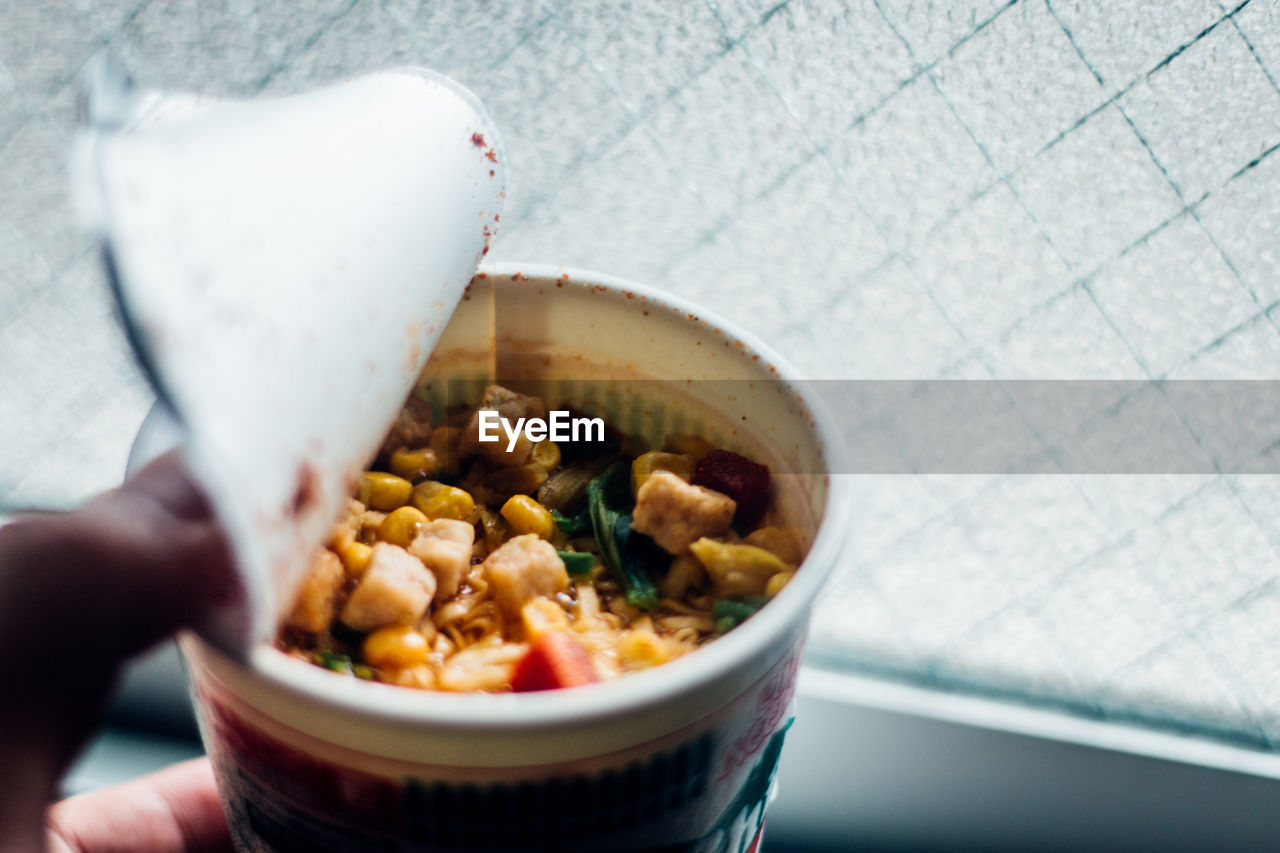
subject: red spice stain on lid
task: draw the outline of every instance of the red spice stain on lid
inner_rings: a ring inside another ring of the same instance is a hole
[[[495,150],[491,148],[487,151],[486,151],[484,156],[492,162],[496,163],[498,162]]]
[[[493,170],[489,170],[489,175],[491,178],[495,177],[495,171]]]
[[[476,132],[471,135],[471,143],[477,147],[482,148],[487,144],[483,135],[483,134]]]
[[[304,462],[299,466],[295,490],[291,500],[289,511],[295,517],[306,511],[318,501],[319,497],[318,477],[313,467],[308,463]]]

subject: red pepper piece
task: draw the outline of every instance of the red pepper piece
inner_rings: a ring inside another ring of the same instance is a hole
[[[753,461],[739,454],[715,448],[706,454],[696,465],[691,481],[695,485],[702,486],[726,494],[736,502],[735,520],[749,528],[757,523],[767,507],[771,491],[771,479],[768,467]]]
[[[566,631],[553,631],[541,635],[532,641],[529,649],[516,665],[511,681],[512,689],[517,692],[536,691],[578,686],[601,681],[588,653],[578,640]]]

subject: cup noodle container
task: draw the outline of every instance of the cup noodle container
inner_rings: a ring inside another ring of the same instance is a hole
[[[598,275],[531,265],[498,265],[478,272],[435,351],[417,392],[437,405],[490,381],[531,380],[548,401],[603,413],[622,431],[642,434],[655,446],[667,431],[697,432],[768,463],[775,476],[778,512],[804,531],[811,548],[791,583],[759,613],[723,637],[678,660],[603,684],[543,693],[454,695],[364,682],[296,660],[263,643],[241,664],[192,634],[181,639],[202,731],[237,846],[244,851],[632,851],[757,851],[778,758],[793,712],[793,693],[811,604],[840,554],[848,500],[835,425],[764,347],[696,307],[647,288]]]

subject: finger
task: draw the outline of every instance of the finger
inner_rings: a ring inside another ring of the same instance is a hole
[[[207,498],[194,481],[178,451],[172,451],[155,459],[138,471],[121,486],[121,490],[135,492],[149,498],[165,511],[179,518],[190,520],[206,520],[212,517]]]
[[[135,781],[62,801],[48,810],[46,821],[48,850],[52,853],[222,853],[233,850],[230,835],[215,787],[211,767],[206,757],[175,765]]]
[[[105,494],[73,513],[24,517],[0,531],[0,589],[6,593],[6,609],[30,630],[47,625],[74,625],[79,637],[93,637],[96,655],[123,659],[182,626],[190,624],[208,609],[233,597],[237,590],[227,547],[200,493],[177,458],[169,455],[150,465],[121,488]]]

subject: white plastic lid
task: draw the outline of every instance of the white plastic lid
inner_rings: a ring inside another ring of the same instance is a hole
[[[315,548],[321,544],[429,356],[497,228],[505,196],[505,155],[494,125],[477,99],[453,80],[423,69],[397,69],[356,77],[316,91],[282,98],[238,101],[140,92],[109,59],[91,71],[85,122],[72,172],[79,203],[100,241],[131,341],[157,392],[183,427],[182,447],[229,537],[245,587],[245,602],[226,607],[200,632],[223,649],[242,657],[255,642],[269,638]]]

